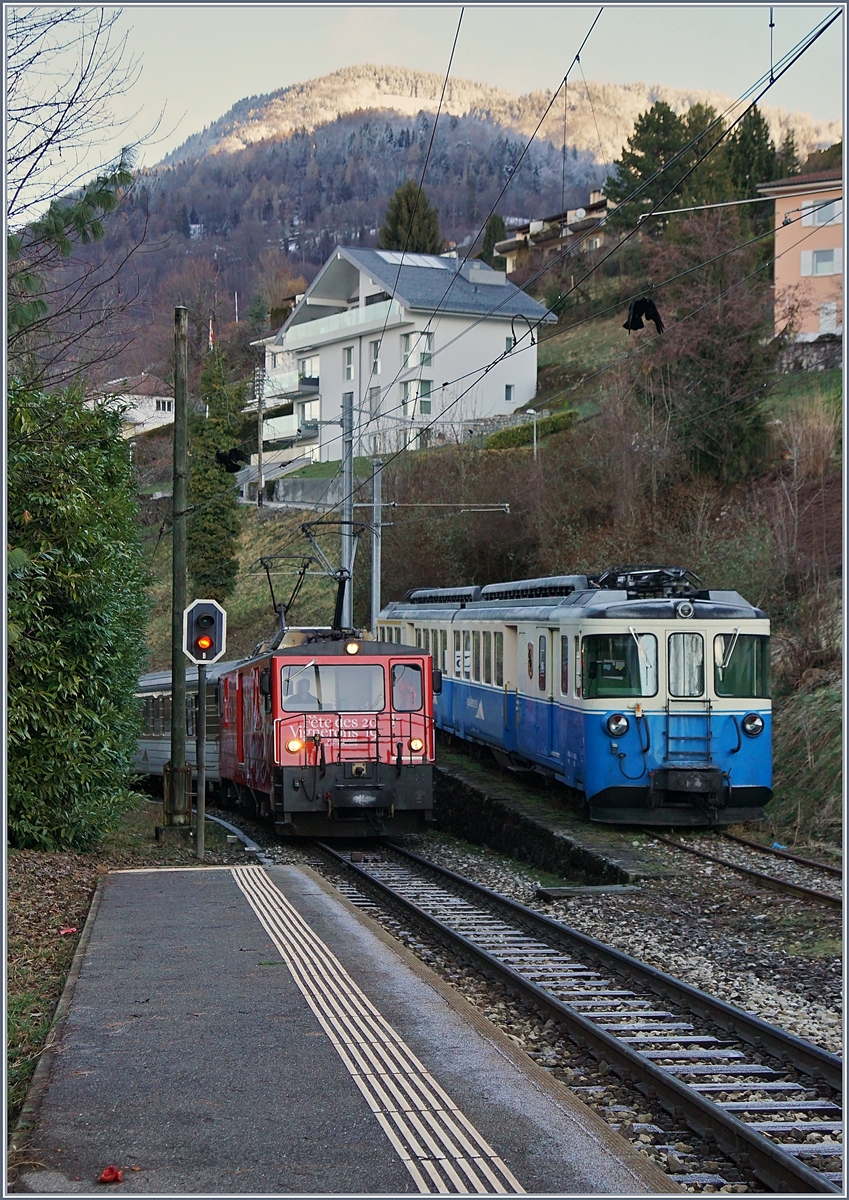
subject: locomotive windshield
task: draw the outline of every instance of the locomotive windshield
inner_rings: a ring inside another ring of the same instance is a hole
[[[770,692],[769,637],[760,635],[740,634],[738,629],[728,633],[717,635],[714,641],[714,662],[715,688],[717,696],[741,698],[769,698]]]
[[[364,712],[383,711],[385,704],[384,671],[381,665],[360,664],[352,665],[322,665],[311,663],[305,667],[293,664],[281,667],[281,698],[283,711],[292,712],[327,711],[342,712],[349,711]]]
[[[583,694],[586,699],[653,696],[657,693],[657,638],[651,634],[638,634],[630,631],[623,633],[588,636],[582,640],[583,679]]]

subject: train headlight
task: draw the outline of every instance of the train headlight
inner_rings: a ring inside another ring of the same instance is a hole
[[[422,739],[418,738],[412,738],[409,742],[409,747],[412,752],[421,752],[424,747],[424,743]]]
[[[629,722],[627,717],[623,714],[616,713],[608,717],[606,724],[607,731],[613,737],[623,737],[629,728]]]
[[[299,752],[304,748],[304,744],[302,740],[298,738],[292,738],[286,742],[286,750],[290,753],[294,754]]]
[[[745,716],[742,721],[742,728],[744,733],[750,737],[756,737],[764,730],[764,722],[761,716],[756,713],[750,713]]]
[[[359,645],[355,642],[348,642],[345,647],[346,653],[350,655],[354,655],[358,654],[360,649]]]

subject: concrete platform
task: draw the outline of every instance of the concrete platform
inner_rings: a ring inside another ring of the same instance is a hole
[[[42,1062],[14,1144],[18,1193],[103,1195],[107,1191],[164,1195],[391,1194],[453,1192],[606,1195],[670,1194],[681,1190],[404,948],[313,873],[303,868],[249,866],[119,872],[106,878],[80,947],[55,1045]],[[108,1164],[122,1169],[123,1181],[106,1187],[96,1182]]]

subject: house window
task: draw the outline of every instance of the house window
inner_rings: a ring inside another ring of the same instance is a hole
[[[354,376],[354,365],[353,360],[354,350],[353,346],[343,348],[343,375],[345,380],[353,380]]]
[[[156,411],[161,412],[172,412],[173,408],[173,401],[169,399],[156,399]]]
[[[298,359],[297,366],[299,380],[318,380],[319,376],[319,355],[314,355],[307,357]]]
[[[430,416],[432,409],[432,394],[433,380],[410,380],[401,384],[401,393],[404,418],[413,419],[416,414],[416,407],[418,403],[418,412],[420,416]]]
[[[369,411],[371,416],[375,417],[379,414],[380,406],[381,391],[380,387],[371,387],[368,394],[369,404]]]
[[[802,205],[802,226],[817,226],[838,224],[842,223],[842,200],[835,200],[826,203],[820,202],[807,202]]]
[[[820,334],[837,334],[838,326],[837,316],[838,312],[838,307],[837,302],[833,301],[819,305],[819,330]]]
[[[588,239],[586,247],[588,251],[594,251],[600,248],[600,239],[596,237]]]
[[[514,385],[505,385],[505,404],[512,404],[514,401]]]
[[[370,350],[371,374],[377,376],[381,374],[380,351],[380,340],[370,342]]]
[[[818,276],[829,276],[842,273],[842,248],[801,251],[801,277]]]
[[[301,424],[318,421],[320,417],[320,400],[312,400],[299,406],[301,415]]]
[[[433,334],[428,332],[414,332],[401,335],[402,369],[415,365],[424,366],[432,366],[433,342]],[[418,351],[418,364],[414,359]]]

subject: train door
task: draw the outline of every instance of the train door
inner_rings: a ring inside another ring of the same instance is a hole
[[[546,745],[548,757],[560,761],[558,729],[558,712],[559,706],[555,703],[556,687],[560,664],[559,659],[559,630],[553,628],[546,631],[545,635],[546,643],[546,690],[548,712],[547,714]]]
[[[245,760],[244,747],[244,708],[243,685],[243,677],[241,672],[238,672],[236,682],[236,732],[237,754],[237,762],[243,764]]]

